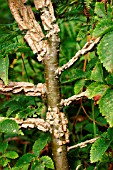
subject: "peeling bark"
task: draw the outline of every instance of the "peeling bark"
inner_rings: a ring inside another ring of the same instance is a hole
[[[36,21],[32,11],[32,8],[23,3],[26,1],[22,0],[8,0],[9,6],[11,11],[21,30],[26,30],[26,34],[24,37],[26,41],[27,41],[33,52],[38,54],[38,59],[39,61],[43,61],[44,65],[45,73],[45,81],[46,87],[45,91],[47,98],[48,111],[46,117],[46,122],[48,125],[48,130],[50,131],[52,139],[52,152],[56,170],[67,170],[69,169],[67,156],[67,149],[66,145],[69,141],[69,136],[67,126],[68,121],[67,120],[64,114],[64,113],[61,112],[60,107],[61,98],[60,93],[60,86],[59,75],[56,75],[55,71],[58,70],[59,65],[58,60],[59,42],[60,40],[58,36],[59,29],[58,25],[54,23],[56,19],[54,15],[54,10],[52,5],[51,0],[34,0],[34,2],[36,9],[41,11],[41,18],[43,26],[47,33],[45,37],[40,26]],[[25,87],[22,86],[19,90],[24,89],[25,92]],[[18,89],[15,90],[18,91]]]

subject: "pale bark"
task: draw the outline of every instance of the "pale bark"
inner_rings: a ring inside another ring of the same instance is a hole
[[[6,85],[5,86],[2,80],[0,80],[0,93],[5,94],[17,94],[21,93],[20,94],[24,93],[24,95],[29,96],[40,96],[45,94],[45,85],[41,83],[39,83],[36,85],[33,84],[28,82],[10,82]]]
[[[69,169],[67,156],[67,150],[66,143],[69,142],[69,136],[67,126],[68,121],[67,120],[64,114],[64,113],[61,112],[60,108],[60,104],[61,100],[60,91],[59,76],[56,76],[55,72],[58,68],[58,58],[59,44],[59,40],[58,36],[59,28],[57,24],[54,23],[56,19],[54,15],[54,10],[52,5],[51,0],[46,0],[48,1],[43,0],[37,1],[39,0],[34,0],[34,2],[36,9],[41,11],[41,18],[44,29],[48,32],[47,33],[45,37],[40,26],[36,20],[31,7],[24,4],[27,1],[23,0],[8,0],[9,6],[14,17],[17,22],[20,29],[24,31],[25,29],[26,33],[24,37],[27,42],[31,48],[33,52],[38,54],[38,60],[44,62],[45,74],[45,78],[46,90],[45,90],[47,98],[48,111],[46,117],[46,122],[49,126],[48,127],[51,134],[52,140],[52,152],[56,170],[67,170]]]
[[[74,57],[73,57],[65,64],[61,67],[59,67],[56,71],[56,75],[59,74],[57,75],[61,75],[61,73],[65,70],[69,68],[77,61],[79,57],[87,53],[99,42],[101,38],[99,37],[86,43],[83,48],[76,53]]]

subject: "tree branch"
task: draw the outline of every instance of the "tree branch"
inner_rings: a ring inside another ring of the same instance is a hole
[[[25,121],[21,119],[15,118],[7,118],[10,119],[16,121],[17,125],[18,123],[21,129],[21,127],[24,128],[29,128],[27,127],[31,128],[35,128],[35,127],[40,130],[46,132],[49,130],[49,127],[47,122],[45,121],[43,120],[45,119],[37,118],[27,118]],[[7,119],[4,117],[0,117],[0,121]]]
[[[88,52],[100,41],[100,37],[99,37],[93,41],[92,40],[86,43],[82,49],[78,51],[72,59],[71,59],[65,64],[61,67],[59,67],[56,71],[56,75],[61,75],[62,72],[70,67],[77,61],[80,56],[86,54]]]
[[[11,93],[15,94],[25,92],[23,93],[27,96],[40,96],[45,94],[45,85],[41,83],[39,83],[36,85],[33,84],[28,82],[9,82],[8,85],[4,85],[2,80],[0,80],[0,93],[4,94]]]
[[[99,140],[100,136],[89,140],[87,140],[84,142],[79,143],[73,146],[68,147],[67,150],[68,151],[75,148],[80,147],[81,148],[86,147],[88,143],[94,143],[98,138]]]
[[[67,99],[62,99],[60,105],[61,106],[67,106],[73,102],[73,101],[81,99],[81,97],[88,97],[86,96],[86,92],[87,91],[83,92],[77,95],[74,95],[72,96]]]

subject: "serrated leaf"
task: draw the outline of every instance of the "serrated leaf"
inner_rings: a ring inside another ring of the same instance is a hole
[[[6,119],[0,122],[0,132],[9,133],[18,133],[19,129],[19,127],[17,123],[13,120],[9,119]]]
[[[36,140],[33,146],[33,151],[36,156],[39,157],[40,153],[47,143],[48,139],[48,137],[44,135],[46,137],[42,138],[41,136],[38,140]]]
[[[8,146],[8,141],[5,142],[1,141],[0,142],[0,152],[4,153],[6,150]]]
[[[98,82],[103,82],[103,72],[101,63],[97,62],[91,73],[91,80],[97,81]]]
[[[101,160],[102,157],[104,153],[105,153],[109,146],[111,142],[111,141],[105,138],[100,138],[96,140],[92,145],[90,152],[90,159],[91,163],[97,162],[97,161]]]
[[[101,36],[109,31],[112,31],[113,29],[113,24],[112,20],[107,19],[103,19],[105,20],[100,21],[96,26],[93,32],[93,36],[96,37]]]
[[[109,86],[98,82],[94,82],[90,84],[87,88],[86,93],[88,98],[91,99],[95,96],[98,95],[102,96],[106,91],[109,87]]]
[[[76,83],[74,85],[74,93],[76,94],[80,93],[82,89],[85,84],[85,80],[83,79],[76,81]]]
[[[106,19],[104,18],[108,17],[106,15],[105,7],[105,4],[100,2],[96,2],[95,7],[95,12],[94,10],[95,13],[98,17]]]
[[[113,128],[113,90],[112,89],[108,89],[104,95],[102,97],[99,102],[99,105],[100,111],[102,114],[102,116],[106,116],[105,117],[111,128],[112,126]]]
[[[15,168],[17,167],[20,168],[21,166],[21,168],[26,165],[28,166],[31,161],[35,158],[35,155],[30,153],[26,153],[28,154],[25,154],[20,158],[19,159],[16,163]]]
[[[0,58],[0,77],[3,81],[6,86],[8,83],[8,71],[9,65],[9,61],[8,57],[4,57],[6,58]]]
[[[42,160],[45,166],[46,167],[52,169],[54,169],[54,164],[52,160],[49,156],[43,156],[40,158],[41,162]]]
[[[107,70],[110,72],[113,72],[113,44],[112,46],[113,42],[113,31],[108,33],[102,38],[102,39],[99,44],[97,50],[99,57],[99,58],[101,62],[106,69]]]
[[[4,155],[4,157],[10,158],[11,159],[15,159],[19,157],[17,156],[19,156],[17,152],[13,151],[7,151]]]

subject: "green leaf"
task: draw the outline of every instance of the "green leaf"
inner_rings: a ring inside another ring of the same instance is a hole
[[[5,158],[4,160],[3,156],[1,159],[0,157],[0,165],[4,166],[3,167],[7,166],[7,164],[11,161],[9,159]]]
[[[109,146],[111,142],[111,141],[105,138],[100,138],[96,140],[92,145],[90,152],[90,159],[91,163],[97,162],[97,161],[101,160],[102,157],[104,153],[105,153]]]
[[[106,119],[110,126],[111,127],[113,127],[113,90],[112,89],[108,89],[104,95],[102,97],[99,102],[99,104],[100,112],[101,112],[103,116],[105,116]]]
[[[9,170],[8,166],[3,169],[5,170]]]
[[[95,96],[98,95],[102,96],[106,91],[109,87],[108,85],[103,84],[99,82],[94,82],[92,83],[88,86],[88,87],[86,91],[87,95],[88,98],[91,99]]]
[[[8,151],[2,156],[9,158],[14,159],[18,158],[19,154],[18,156],[17,152],[13,151]]]
[[[91,73],[91,80],[97,81],[98,82],[103,82],[103,72],[101,63],[97,62]]]
[[[96,2],[95,7],[95,14],[100,18],[104,18],[105,19],[107,17],[105,9],[105,4],[104,3]]]
[[[107,135],[108,139],[110,139],[112,143],[113,139],[113,128],[108,128],[107,131]]]
[[[0,132],[9,133],[18,133],[19,131],[19,127],[17,123],[13,120],[9,119],[6,119],[0,122]]]
[[[73,70],[73,69],[70,71],[66,72],[66,77],[68,77],[69,80],[65,81],[65,80],[62,81],[62,85],[63,84],[69,83],[81,78],[85,78],[86,76],[85,72],[83,70],[77,69]],[[61,79],[64,79],[65,75],[64,77],[65,73],[63,74],[62,75]]]
[[[29,169],[29,165],[31,164],[26,164],[18,167],[14,167],[10,170],[28,170]]]
[[[39,162],[38,160],[37,160],[33,162],[32,165],[31,170],[45,170],[45,165],[44,164]]]
[[[48,139],[48,136],[43,135],[45,136],[43,137],[41,137],[37,140],[35,142],[33,146],[33,151],[36,156],[39,157],[40,153],[47,143]]]
[[[85,84],[85,80],[83,79],[76,81],[76,83],[74,85],[74,93],[76,94],[80,93],[82,89]]]
[[[92,57],[87,64],[86,70],[87,72],[93,69],[93,68],[99,60],[95,55],[95,52],[91,52],[90,56],[90,58],[92,54],[93,55],[93,59]]]
[[[113,73],[111,73],[106,77],[105,81],[106,79],[107,84],[112,85],[113,85]]]
[[[113,31],[108,33],[102,38],[102,39],[99,44],[97,50],[101,63],[103,63],[103,65],[106,69],[107,70],[110,72],[113,72]]]
[[[85,39],[86,33],[85,27],[84,29],[82,29],[84,28],[80,29],[77,35],[76,41],[79,41],[83,39],[84,37]],[[80,49],[79,48],[79,50],[80,50]]]
[[[54,164],[51,158],[47,156],[43,156],[40,158],[41,162],[42,160],[45,166],[46,167],[52,169],[54,169]]]
[[[4,56],[8,54],[12,54],[18,52],[31,52],[30,48],[28,46],[27,48],[25,44],[18,43],[17,41],[17,43],[13,42],[8,42],[6,43],[0,44],[0,50],[3,55]]]
[[[0,77],[3,81],[5,84],[6,86],[8,83],[8,71],[9,65],[9,61],[8,57],[4,57],[6,58],[0,58]]]
[[[8,141],[5,142],[1,141],[0,142],[0,152],[4,153],[6,150],[8,146]]]
[[[94,128],[92,123],[89,123],[84,126],[84,130],[85,130],[93,134],[94,132]],[[96,126],[95,125],[96,131],[97,134],[99,131],[98,127]]]
[[[19,159],[16,163],[15,168],[18,167],[18,168],[22,168],[22,167],[27,165],[27,167],[30,163],[35,157],[35,155],[30,153],[26,153],[28,154],[25,154],[20,158]]]
[[[112,20],[107,19],[103,19],[105,20],[100,21],[96,26],[93,32],[93,36],[96,37],[101,36],[106,33],[113,30],[113,24]]]

